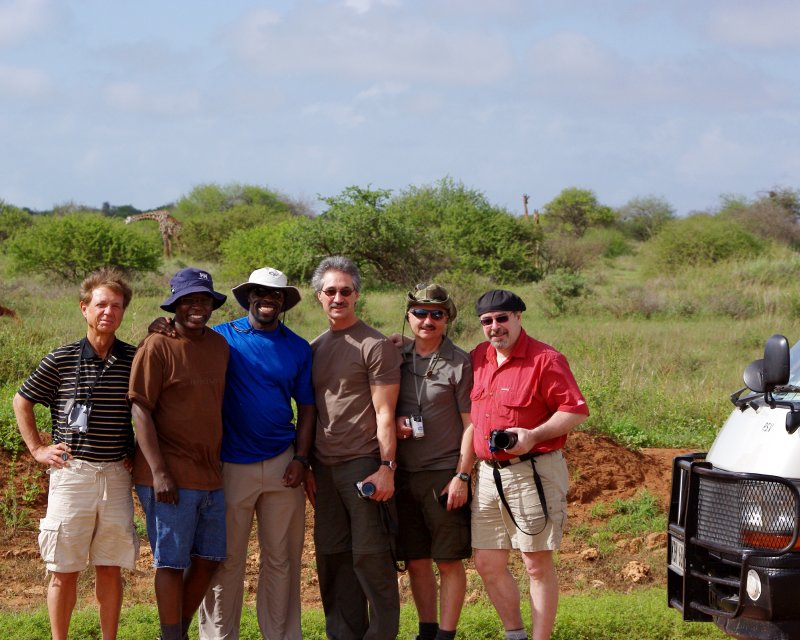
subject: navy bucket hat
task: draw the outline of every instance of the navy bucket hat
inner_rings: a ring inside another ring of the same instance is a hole
[[[195,268],[190,267],[179,270],[170,280],[171,295],[159,306],[163,311],[175,312],[175,305],[179,298],[194,293],[209,293],[213,298],[213,310],[217,309],[228,299],[225,294],[214,291],[212,277],[208,272]]]

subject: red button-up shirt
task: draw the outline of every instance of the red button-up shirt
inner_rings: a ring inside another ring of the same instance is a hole
[[[492,430],[513,427],[533,429],[545,422],[557,411],[589,415],[587,404],[576,382],[565,357],[553,348],[530,337],[522,330],[509,357],[498,367],[495,348],[488,341],[480,344],[471,352],[474,375],[471,416],[474,427],[473,443],[478,458],[504,460],[514,457],[503,451],[490,452],[488,444],[489,435]],[[531,451],[536,453],[553,451],[562,448],[566,440],[566,435],[537,443]]]

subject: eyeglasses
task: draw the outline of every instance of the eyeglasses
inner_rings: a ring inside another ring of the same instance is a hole
[[[331,287],[320,291],[325,295],[330,298],[334,298],[338,294],[345,298],[350,296],[354,293],[354,289],[347,287],[342,288],[338,289],[334,287]]]
[[[417,308],[413,308],[408,311],[415,317],[419,319],[423,319],[429,316],[434,320],[442,320],[446,316],[446,312],[443,310],[433,310]]]
[[[255,296],[255,297],[272,299],[276,300],[280,300],[284,298],[284,294],[281,290],[262,287],[258,286],[251,289],[251,295]]]
[[[501,314],[496,316],[490,317],[486,317],[480,318],[479,322],[483,326],[489,326],[496,322],[500,324],[506,323],[509,319],[509,314]]]

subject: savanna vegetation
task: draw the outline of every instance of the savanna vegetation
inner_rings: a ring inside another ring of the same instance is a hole
[[[603,205],[590,190],[569,187],[531,216],[519,216],[493,204],[479,191],[447,178],[431,185],[411,186],[396,193],[375,187],[349,187],[340,194],[322,197],[320,214],[267,188],[244,185],[201,185],[176,202],[164,205],[182,225],[175,257],[164,261],[156,222],[124,223],[124,217],[140,211],[131,205],[94,208],[68,203],[47,212],[33,212],[0,200],[0,305],[14,310],[17,320],[0,316],[0,449],[24,454],[9,403],[18,386],[48,350],[81,334],[84,324],[77,308],[76,282],[92,268],[113,263],[129,272],[135,293],[120,334],[125,340],[137,342],[159,310],[171,273],[188,264],[209,268],[218,290],[227,291],[259,266],[276,266],[304,288],[304,301],[290,312],[287,323],[309,340],[327,326],[307,286],[314,265],[326,254],[344,254],[354,259],[364,271],[366,288],[360,302],[360,316],[386,333],[403,330],[403,294],[417,282],[434,280],[448,287],[462,310],[450,333],[467,350],[483,338],[471,308],[478,295],[494,285],[513,288],[529,305],[523,321],[529,333],[566,353],[593,413],[583,429],[607,435],[630,447],[708,447],[731,408],[728,395],[739,387],[744,366],[760,355],[766,337],[780,331],[793,343],[798,337],[800,302],[795,282],[800,273],[800,192],[782,186],[750,197],[724,195],[715,209],[679,217],[667,201],[653,195],[637,197],[617,209]],[[559,616],[558,638],[647,638],[720,637],[706,627],[684,626],[664,605],[663,590],[618,596],[613,594],[566,600]],[[621,626],[596,620],[597,598],[604,598],[602,610],[613,612],[623,597],[648,614],[649,631],[637,630],[630,617]],[[6,486],[0,514],[7,530],[33,525],[25,517],[26,497]],[[652,531],[664,526],[663,514],[644,497],[625,526]],[[609,513],[607,529],[573,532],[610,545],[619,522]],[[221,321],[243,314],[231,296],[214,318]],[[496,627],[485,629],[477,622],[459,637],[496,637]],[[156,614],[138,609],[125,612],[134,630],[134,620]],[[482,603],[471,604],[464,618],[480,620]],[[19,625],[18,619],[0,616],[0,625]],[[414,614],[405,611],[410,636]],[[35,615],[24,623],[42,626]]]

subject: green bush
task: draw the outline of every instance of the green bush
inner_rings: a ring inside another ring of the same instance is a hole
[[[542,290],[545,297],[553,306],[555,310],[555,314],[559,315],[565,312],[572,301],[573,301],[588,294],[588,288],[586,280],[582,275],[563,270],[559,270],[554,273],[546,277],[542,284]]]
[[[33,220],[32,216],[24,211],[6,203],[0,198],[0,242],[7,240],[21,230],[33,225]]]
[[[284,205],[276,209],[260,205],[235,205],[225,212],[193,217],[185,222],[181,230],[180,240],[181,252],[192,259],[203,260],[219,260],[222,255],[222,244],[230,235],[239,230],[247,230],[269,224],[273,225],[288,219],[290,215]]]
[[[152,245],[130,230],[121,222],[93,214],[72,214],[67,216],[47,218],[14,236],[8,243],[8,251],[12,260],[12,268],[18,272],[43,274],[75,281],[95,269],[111,265],[126,271],[144,271],[155,270],[160,264],[160,247]]]
[[[320,257],[313,254],[311,248],[300,240],[299,236],[310,221],[305,218],[294,218],[275,224],[234,231],[221,245],[220,250],[223,264],[222,275],[234,279],[244,279],[255,269],[267,266],[279,269],[285,273],[290,283],[299,285],[307,283]]]
[[[433,185],[410,187],[392,199],[386,210],[399,217],[414,233],[417,250],[425,248],[430,256],[427,264],[438,263],[438,269],[448,269],[481,275],[501,283],[509,283],[540,280],[541,270],[537,262],[537,253],[542,237],[542,229],[530,221],[512,215],[507,211],[491,204],[483,194],[449,178],[444,178]]]
[[[735,258],[749,258],[759,255],[764,249],[763,243],[737,223],[718,217],[702,214],[666,223],[661,231],[651,242],[651,269],[655,271],[667,270],[676,271],[692,266],[707,265]]]

